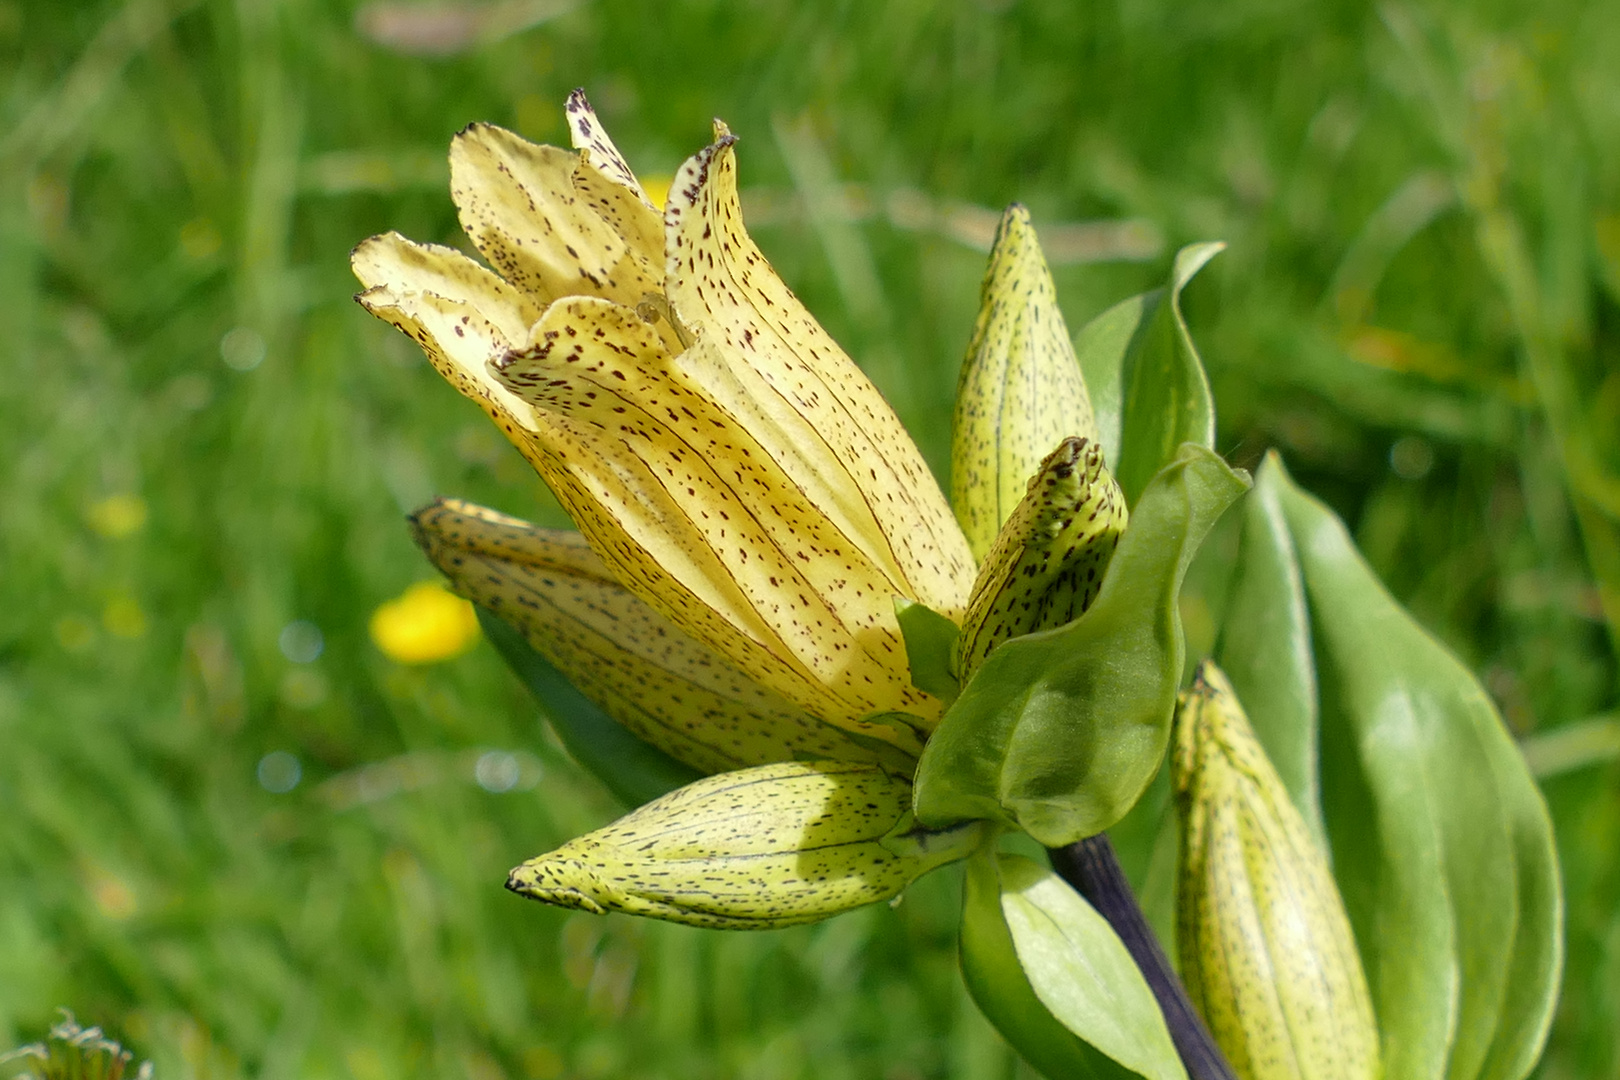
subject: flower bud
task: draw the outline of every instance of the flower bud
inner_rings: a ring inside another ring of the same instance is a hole
[[[1183,828],[1178,885],[1178,945],[1186,990],[1238,1075],[1246,1080],[1373,1080],[1381,1075],[1378,1035],[1366,981],[1343,904],[1324,856],[1259,743],[1226,678],[1213,663],[1205,661],[1180,701],[1171,770]]]
[[[977,825],[942,833],[897,830],[908,811],[912,785],[875,766],[824,761],[770,764],[704,778],[641,807],[616,822],[513,869],[506,885],[510,890],[545,902],[601,914],[613,910],[700,926],[736,929],[767,929],[814,921],[899,894],[912,880],[934,867],[966,856],[980,840]]]
[[[1071,435],[1097,441],[1097,429],[1085,382],[1057,299],[1055,286],[1026,208],[1013,203],[1001,219],[982,286],[980,310],[959,378],[953,429],[951,501],[976,559],[983,559],[1024,493],[1024,486],[1043,456],[1058,440]]]
[[[964,682],[995,646],[1013,637],[1063,625],[1080,616],[1095,598],[1128,516],[1123,495],[1103,464],[1101,448],[1095,441],[1072,437],[1064,439],[1029,480],[1025,495],[1001,529],[977,576],[956,648],[956,672]]]

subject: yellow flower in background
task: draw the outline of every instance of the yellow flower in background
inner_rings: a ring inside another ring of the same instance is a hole
[[[398,663],[425,664],[453,658],[469,650],[480,636],[476,613],[468,601],[452,594],[438,580],[413,584],[398,597],[379,606],[372,614],[369,625],[371,638],[380,651]]]
[[[106,497],[93,503],[87,508],[86,517],[92,528],[99,534],[110,539],[121,539],[135,534],[145,527],[148,517],[148,506],[140,496],[129,493],[121,493]]]
[[[640,178],[642,186],[650,203],[661,210],[665,207],[672,184],[673,177],[663,174],[655,174]]]

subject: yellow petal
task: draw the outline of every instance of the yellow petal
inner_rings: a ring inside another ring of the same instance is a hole
[[[1226,678],[1207,660],[1180,701],[1171,770],[1183,826],[1178,888],[1178,944],[1183,978],[1191,997],[1238,1073],[1259,1080],[1372,1080],[1380,1075],[1378,1034],[1367,985],[1348,919],[1327,862],[1259,743]]]
[[[558,450],[572,476],[614,521],[611,531],[591,537],[617,578],[685,630],[728,657],[757,681],[820,717],[888,739],[901,738],[898,729],[859,723],[855,718],[872,712],[905,711],[932,720],[940,704],[911,685],[904,647],[893,612],[892,582],[863,556],[764,450],[754,433],[735,421],[697,389],[670,357],[656,329],[628,308],[591,298],[572,298],[553,305],[532,330],[533,346],[503,356],[493,367],[503,386],[540,411],[590,433],[588,457]],[[597,532],[576,515],[587,534]]]
[[[726,135],[682,165],[665,208],[665,291],[676,316],[713,350],[711,362],[691,369],[707,391],[756,434],[774,458],[873,562],[893,573],[898,594],[956,618],[964,607],[973,577],[973,560],[939,487],[917,449],[882,396],[776,275],[743,227],[737,193],[734,138]]]
[[[766,765],[705,778],[648,804],[610,825],[514,869],[506,887],[540,901],[600,913],[613,910],[702,926],[736,929],[766,929],[815,921],[849,909],[890,898],[927,870],[966,855],[979,840],[977,829],[912,837],[904,855],[881,843],[909,808],[910,785],[877,768],[846,763],[809,762]]]
[[[639,207],[641,216],[655,216],[638,195],[603,179],[587,196],[576,189],[575,179],[582,165],[579,154],[547,146],[538,146],[494,125],[474,124],[455,136],[450,152],[452,192],[464,228],[487,261],[511,283],[544,303],[568,295],[597,295],[632,305],[662,290],[658,247],[647,245],[647,230],[641,226],[621,235],[625,223],[604,219],[597,201],[609,197],[611,211],[635,217],[629,206]],[[586,173],[601,179],[600,169],[590,168]]]
[[[533,409],[504,389],[487,371],[487,360],[522,342],[542,310],[534,301],[459,252],[439,245],[418,244],[392,232],[364,240],[351,255],[351,267],[367,290],[356,298],[366,309],[407,334],[423,348],[435,368],[463,394],[479,402],[516,443],[521,440],[517,430],[534,431]]]
[[[588,160],[601,174],[632,193],[650,210],[657,212],[659,208],[648,197],[625,159],[611,139],[590,105],[582,89],[576,89],[569,96],[565,105],[565,112],[570,129],[572,144],[575,149],[588,152]]]
[[[504,619],[582,692],[639,737],[700,770],[712,772],[778,761],[812,758],[872,762],[878,753],[757,685],[718,654],[681,631],[620,585],[577,532],[544,529],[459,500],[439,500],[411,517],[418,542],[459,593]]]
[[[1096,443],[1073,437],[1063,440],[1028,481],[1025,496],[1002,527],[981,568],[955,649],[958,676],[966,680],[995,646],[1010,638],[1066,624],[1081,615],[1095,598],[1128,517],[1122,491],[1103,465],[1101,449]]]
[[[1089,397],[1055,293],[1055,287],[1026,208],[1013,203],[1002,218],[981,291],[981,308],[958,382],[952,452],[952,503],[976,558],[984,558],[1002,526],[1024,496],[1026,484],[1050,448],[1069,435],[1097,442],[1097,432]]]

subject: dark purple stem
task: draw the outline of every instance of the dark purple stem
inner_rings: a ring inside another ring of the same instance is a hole
[[[1060,848],[1048,849],[1054,870],[1092,904],[1111,925],[1138,966],[1158,1002],[1174,1044],[1192,1080],[1237,1080],[1234,1073],[1191,1003],[1185,989],[1151,929],[1105,833]]]

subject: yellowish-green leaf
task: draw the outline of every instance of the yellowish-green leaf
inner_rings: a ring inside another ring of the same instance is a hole
[[[1318,737],[1318,689],[1304,586],[1293,544],[1281,507],[1278,470],[1268,465],[1259,471],[1255,486],[1243,502],[1241,544],[1217,647],[1217,657],[1240,699],[1245,702],[1257,736],[1319,844],[1326,844],[1320,805]]]
[[[1251,1080],[1375,1080],[1381,1075],[1378,1036],[1368,989],[1344,907],[1323,853],[1264,752],[1225,676],[1207,660],[1180,701],[1171,769],[1182,823],[1178,897],[1178,945],[1182,978],[1192,1000],[1237,1073]]]
[[[964,608],[973,577],[973,559],[952,512],[916,447],[878,391],[776,275],[743,227],[737,192],[734,138],[727,134],[685,163],[674,180],[666,208],[666,293],[675,315],[706,348],[690,350],[683,365],[696,382],[757,438],[781,468],[832,521],[858,551],[893,578],[894,592],[956,619]]]
[[[954,700],[961,688],[952,670],[952,656],[960,631],[955,623],[922,604],[896,597],[895,612],[904,638],[913,685],[937,697],[946,704]]]
[[[1535,1060],[1556,995],[1557,879],[1542,800],[1486,693],[1465,667],[1395,602],[1362,558],[1341,522],[1328,508],[1296,487],[1275,460],[1281,503],[1304,574],[1322,701],[1323,803],[1336,873],[1362,951],[1384,1038],[1384,1056],[1390,1076],[1471,1080],[1496,1055],[1505,1075]],[[1523,987],[1510,984],[1522,955],[1530,972]]]
[[[1052,447],[1071,435],[1097,443],[1097,432],[1085,383],[1055,293],[1055,287],[1026,208],[1014,203],[1003,215],[982,286],[980,311],[958,381],[952,445],[952,504],[976,559],[984,560],[1003,525],[1024,497],[1028,482]]]
[[[890,899],[927,870],[965,856],[981,841],[977,826],[946,833],[912,833],[904,845],[882,842],[907,811],[910,784],[877,767],[846,763],[806,762],[765,765],[705,778],[646,805],[610,825],[514,869],[507,883],[511,890],[544,902],[600,913],[612,910],[701,926],[737,929],[766,929],[814,921],[869,903]]]
[[[1065,625],[1081,615],[1095,598],[1127,520],[1124,497],[1104,466],[1097,443],[1070,436],[1051,452],[1029,479],[1024,497],[1003,527],[980,569],[957,643],[954,667],[960,679],[967,680],[997,645],[1016,636]]]
[[[418,544],[460,594],[514,626],[534,649],[607,714],[639,738],[700,771],[708,773],[797,758],[875,762],[874,751],[852,740],[842,729],[819,720],[754,683],[721,656],[678,629],[619,584],[578,532],[541,528],[459,500],[441,499],[411,517]]]

